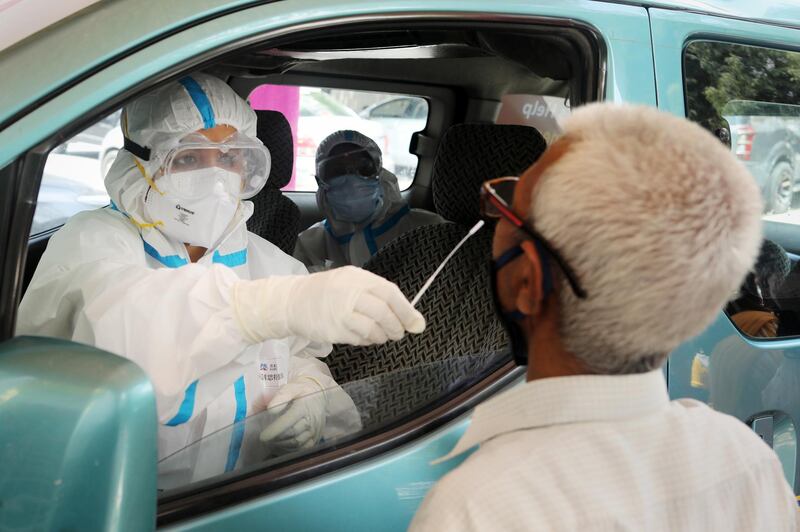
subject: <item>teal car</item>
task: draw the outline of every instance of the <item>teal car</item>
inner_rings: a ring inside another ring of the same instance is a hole
[[[734,101],[800,105],[800,7],[783,2],[707,1],[438,1],[200,0],[189,2],[74,2],[75,12],[44,13],[34,25],[17,10],[35,3],[29,0],[1,7],[3,34],[19,36],[0,47],[0,287],[0,530],[145,530],[149,529],[404,530],[430,487],[460,461],[430,464],[453,448],[477,403],[524,380],[524,370],[513,365],[488,297],[488,229],[472,240],[419,304],[430,325],[422,337],[379,348],[336,347],[327,360],[333,374],[359,410],[361,425],[306,450],[282,455],[244,451],[219,471],[203,462],[204,448],[235,441],[244,425],[270,423],[270,410],[242,419],[159,462],[155,400],[151,383],[141,369],[123,357],[62,339],[15,336],[16,309],[49,239],[73,212],[107,206],[96,179],[102,162],[88,135],[133,98],[161,84],[201,70],[220,76],[245,99],[264,87],[282,87],[294,97],[321,92],[358,113],[388,98],[413,97],[427,113],[401,143],[408,187],[403,193],[412,206],[435,210],[451,221],[435,231],[397,238],[364,266],[397,282],[410,298],[477,215],[477,184],[484,179],[521,171],[540,155],[529,150],[533,130],[552,140],[571,108],[600,100],[651,105],[696,121],[731,143],[725,105]],[[671,354],[665,373],[672,398],[695,397],[748,423],[779,454],[789,483],[800,493],[797,429],[800,423],[800,293],[795,265],[800,258],[800,213],[789,200],[785,212],[764,214],[764,235],[770,250],[713,325]],[[296,186],[296,159],[305,155],[296,107],[256,107],[259,114],[259,136],[273,153],[273,169],[263,197],[254,198],[260,226],[250,228],[290,253],[298,231],[322,219],[313,192]],[[793,176],[797,153],[785,156]]]

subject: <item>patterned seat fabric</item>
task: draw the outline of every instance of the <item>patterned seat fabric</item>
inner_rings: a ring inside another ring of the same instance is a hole
[[[432,183],[433,199],[437,212],[448,220],[470,227],[479,220],[479,195],[481,183],[489,179],[505,176],[519,176],[538,159],[546,147],[546,141],[535,128],[515,125],[473,124],[464,124],[451,127],[442,139],[434,164]]]
[[[337,346],[325,360],[338,382],[347,382],[463,355],[472,355],[501,349],[506,342],[504,329],[494,315],[489,282],[489,256],[492,234],[491,229],[482,229],[458,253],[445,268],[417,305],[427,321],[427,330],[421,335],[408,335],[398,342],[389,342],[380,346]],[[397,284],[410,300],[449,252],[467,232],[462,226],[449,222],[436,226],[438,231],[429,231],[427,225],[405,233],[387,245],[365,264],[365,268]],[[468,262],[474,267],[460,268],[460,264]]]
[[[254,215],[247,221],[248,230],[262,237],[274,244],[288,255],[292,255],[300,229],[300,211],[297,205],[287,197],[283,195],[280,189],[271,187],[268,185],[252,200],[255,205]]]
[[[505,331],[494,313],[490,285],[490,264],[493,227],[485,226],[465,244],[451,260],[420,301],[417,307],[427,319],[427,329],[422,335],[407,335],[403,340],[382,345],[360,347],[337,345],[326,361],[338,382],[348,382],[396,371],[397,376],[392,386],[375,387],[374,396],[358,398],[364,423],[386,421],[436,399],[469,377],[482,375],[488,367],[496,365],[498,353],[506,352],[507,339]],[[420,227],[405,233],[384,247],[365,264],[364,268],[395,282],[409,299],[413,297],[427,278],[479,218],[479,186],[485,180],[506,175],[519,175],[537,159],[545,149],[545,141],[535,129],[522,126],[467,124],[452,127],[443,138],[434,164],[433,191],[437,211],[451,222],[437,225]],[[457,368],[455,372],[418,369],[427,364],[431,368]],[[401,382],[404,378],[410,381],[405,385]]]
[[[292,134],[290,126],[284,115],[276,111],[257,111],[257,136],[270,151],[271,161],[270,174],[265,188],[252,199],[255,207],[253,216],[246,222],[249,230],[271,242],[289,255],[293,253],[300,227],[300,211],[296,204],[282,194],[280,189],[291,181],[294,158]]]

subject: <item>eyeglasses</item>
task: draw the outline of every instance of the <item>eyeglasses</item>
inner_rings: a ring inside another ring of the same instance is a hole
[[[586,292],[581,286],[573,270],[547,240],[531,227],[510,208],[516,186],[519,181],[519,177],[511,176],[489,180],[483,183],[480,190],[480,211],[483,218],[490,220],[504,219],[524,233],[531,239],[537,241],[554,260],[565,276],[575,296],[584,300],[587,296]]]

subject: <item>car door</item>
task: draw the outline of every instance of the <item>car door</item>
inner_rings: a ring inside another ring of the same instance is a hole
[[[756,267],[726,309],[704,333],[679,347],[670,357],[668,369],[670,394],[674,398],[688,397],[700,400],[749,424],[778,453],[787,479],[798,494],[797,426],[800,421],[800,341],[796,318],[795,275],[800,243],[799,206],[795,191],[798,157],[796,134],[800,105],[797,64],[800,58],[800,30],[777,25],[731,18],[658,9],[650,9],[653,38],[659,108],[692,119],[719,136],[751,173],[760,187],[764,201],[764,243]]]
[[[48,153],[68,137],[113,112],[123,101],[166,79],[181,74],[235,48],[299,33],[366,22],[440,21],[466,23],[471,21],[582,27],[597,37],[599,56],[595,97],[653,105],[656,99],[647,12],[641,7],[580,1],[564,5],[543,1],[498,3],[489,7],[483,2],[352,2],[340,5],[318,2],[285,1],[256,5],[205,3],[206,17],[188,16],[167,27],[158,25],[155,38],[143,22],[137,22],[141,34],[130,39],[132,44],[112,57],[95,57],[75,67],[80,75],[42,83],[29,91],[35,98],[3,107],[4,130],[0,131],[0,166],[2,170],[7,231],[3,260],[3,343],[0,347],[0,366],[21,348],[12,338],[15,309],[19,300],[26,247],[43,168]],[[507,364],[430,408],[409,413],[408,420],[375,431],[362,439],[288,461],[213,479],[159,500],[159,524],[182,529],[215,529],[268,525],[280,530],[337,529],[405,529],[431,484],[459,463],[459,459],[434,466],[430,462],[448,452],[467,425],[470,408],[495,392],[520,381],[521,371]],[[136,430],[123,431],[141,455],[155,455],[152,430],[142,441],[135,441]],[[122,5],[96,7],[112,19],[149,11],[140,4],[131,14]],[[105,503],[124,505],[128,494],[111,490]],[[153,501],[148,499],[138,507],[146,523]],[[40,450],[57,453],[58,439]],[[56,404],[60,397],[56,386],[48,404]],[[147,485],[152,489],[151,464],[147,463]],[[75,498],[75,505],[88,512],[90,506]],[[420,372],[449,371],[445,368],[419,368]],[[127,462],[126,479],[137,474]],[[136,380],[137,390],[146,395],[146,387]],[[74,473],[91,477],[91,470],[79,470]],[[30,62],[35,54],[17,59]],[[25,431],[25,425],[18,420],[18,431]],[[361,385],[387,385],[383,381]],[[60,484],[54,479],[56,497]],[[26,469],[17,471],[24,478]]]

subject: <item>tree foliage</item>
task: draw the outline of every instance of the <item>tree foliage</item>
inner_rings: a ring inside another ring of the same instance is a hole
[[[755,102],[765,102],[796,105],[800,104],[800,53],[759,47],[708,41],[696,41],[688,46],[684,55],[684,68],[686,103],[689,118],[712,130],[724,124],[722,116],[734,112],[744,114],[797,115],[798,110],[790,107],[760,105]],[[730,103],[736,100],[734,108]]]

